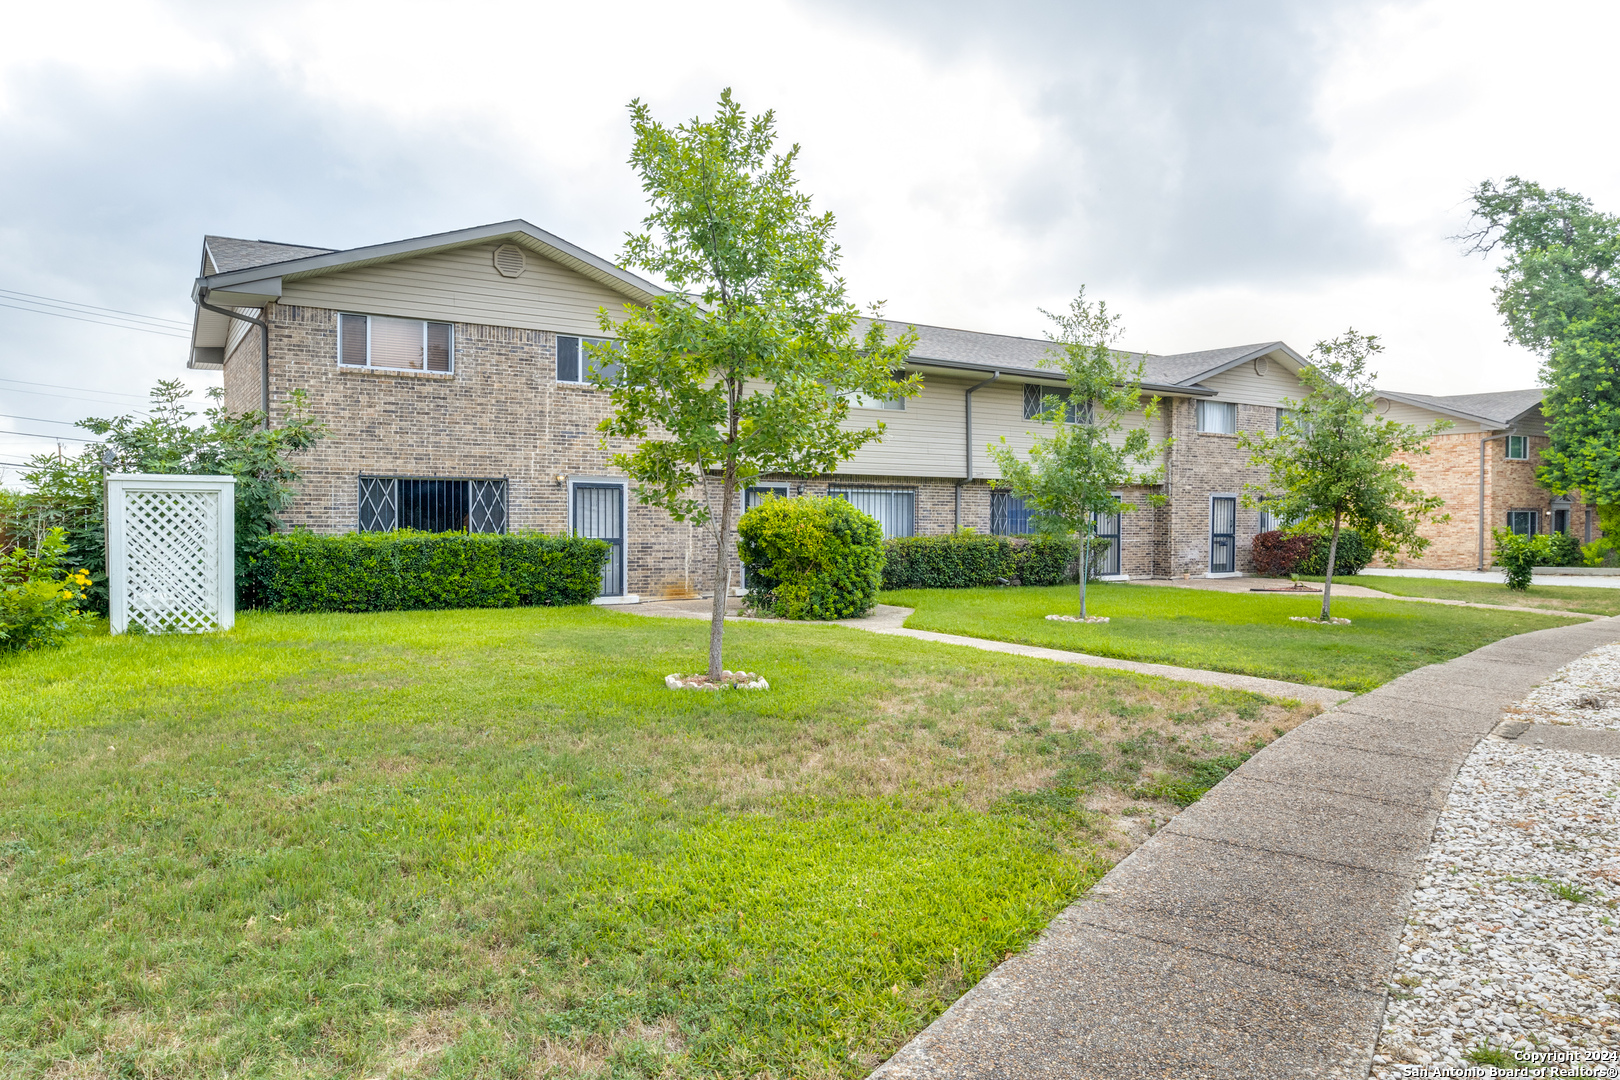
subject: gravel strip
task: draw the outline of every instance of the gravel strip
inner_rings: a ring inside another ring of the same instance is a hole
[[[1476,747],[1462,767],[1440,817],[1399,948],[1385,1019],[1371,1074],[1376,1079],[1447,1075],[1450,1067],[1486,1064],[1532,1063],[1565,1062],[1544,1075],[1620,1075],[1620,781],[1620,759],[1519,745],[1489,736]],[[1620,646],[1606,646],[1567,666],[1525,700],[1517,718],[1620,728],[1620,707],[1591,706],[1589,695],[1620,695]]]
[[[1620,729],[1620,642],[1598,648],[1561,669],[1546,683],[1532,691],[1518,707],[1510,712],[1515,718],[1533,722],[1546,722],[1607,729]]]

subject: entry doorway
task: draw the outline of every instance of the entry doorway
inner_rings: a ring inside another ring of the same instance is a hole
[[[1237,498],[1233,496],[1212,496],[1210,507],[1210,574],[1231,574],[1236,572],[1235,559],[1235,542]]]
[[[600,597],[623,597],[626,592],[625,569],[625,487],[617,483],[575,482],[573,486],[572,530],[576,536],[605,540],[610,546],[609,557],[602,569]]]

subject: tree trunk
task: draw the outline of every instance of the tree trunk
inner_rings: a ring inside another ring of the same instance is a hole
[[[1330,619],[1330,604],[1332,580],[1335,567],[1337,545],[1339,537],[1342,517],[1341,513],[1335,512],[1334,524],[1327,561],[1325,568],[1325,575],[1321,616],[1321,620],[1325,622]]]
[[[1090,552],[1089,547],[1089,535],[1084,523],[1081,530],[1079,577],[1080,603],[1080,615],[1083,620],[1087,617],[1086,604],[1086,586],[1089,573]]]
[[[708,675],[713,679],[718,679],[723,671],[722,650],[724,619],[730,591],[729,540],[733,499],[736,483],[735,464],[728,461],[723,472],[722,501],[718,534],[717,553],[714,581],[714,594],[711,618]]]

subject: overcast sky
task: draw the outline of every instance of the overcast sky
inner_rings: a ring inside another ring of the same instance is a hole
[[[1349,326],[1383,335],[1382,386],[1432,394],[1503,390],[1535,384],[1537,358],[1505,343],[1491,300],[1492,267],[1448,240],[1466,226],[1468,190],[1481,180],[1516,174],[1584,192],[1606,209],[1620,209],[1617,152],[1595,104],[1607,100],[1619,11],[1613,4],[1363,3],[971,3],[954,1],[555,4],[263,3],[240,9],[200,3],[0,4],[0,432],[71,433],[61,422],[136,406],[156,379],[180,376],[201,389],[219,375],[185,371],[186,341],[162,331],[191,321],[189,294],[205,233],[343,248],[519,217],[612,259],[644,208],[629,166],[626,103],[639,96],[670,122],[709,110],[725,85],[751,110],[775,109],[783,139],[803,144],[803,186],[837,216],[852,293],[901,320],[1035,336],[1081,284],[1124,314],[1129,347],[1164,353],[1282,339],[1301,351]],[[151,333],[16,310],[18,292],[152,317]],[[0,462],[52,447],[50,440],[0,433]]]

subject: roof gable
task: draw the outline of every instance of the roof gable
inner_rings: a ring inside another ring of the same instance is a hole
[[[1380,395],[1446,415],[1481,423],[1495,427],[1506,427],[1539,406],[1546,391],[1541,387],[1521,390],[1487,393],[1438,396],[1379,390]]]

